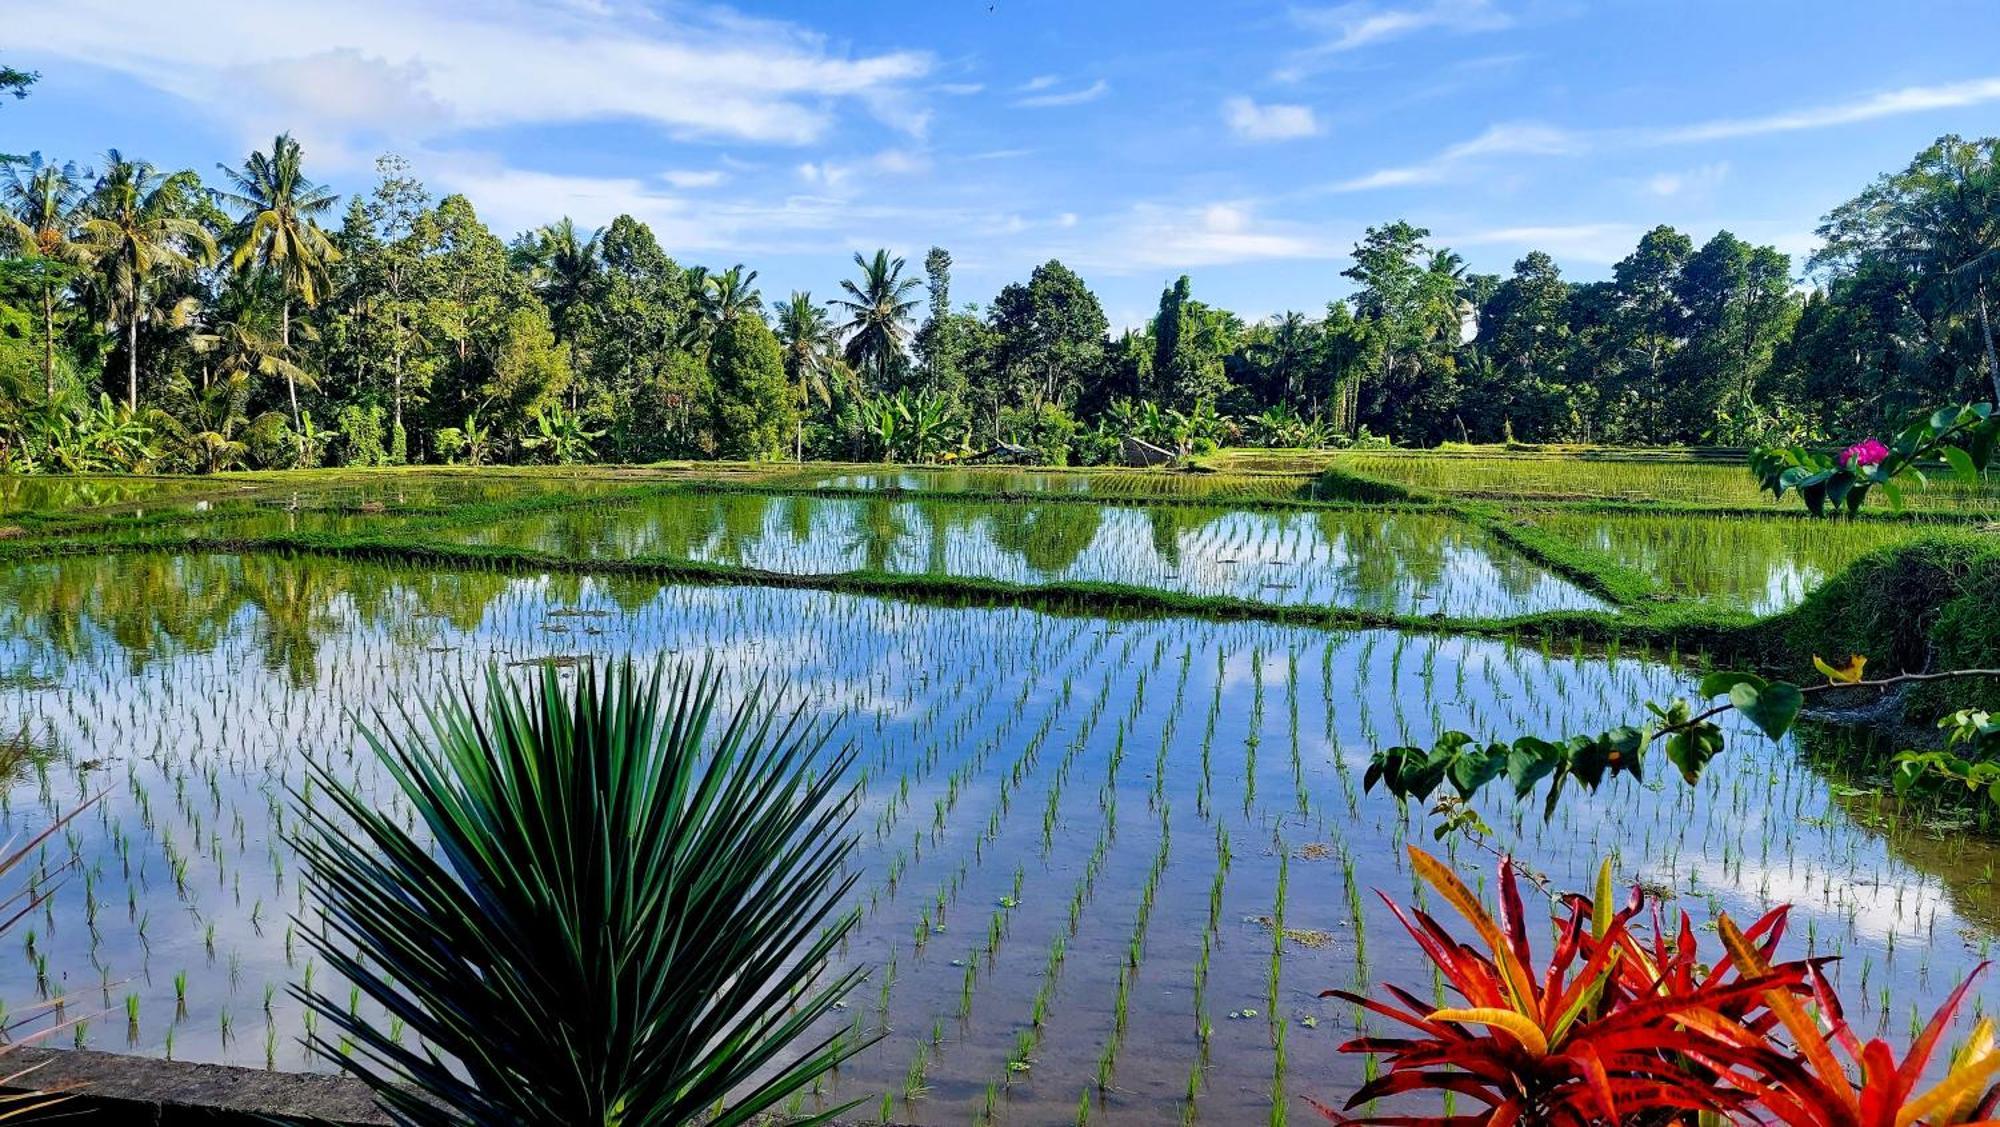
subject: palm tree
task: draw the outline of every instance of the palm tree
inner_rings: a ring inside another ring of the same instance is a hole
[[[797,389],[799,404],[803,410],[815,398],[824,406],[832,406],[832,377],[839,360],[834,351],[836,340],[834,330],[826,310],[805,291],[793,291],[787,303],[779,309],[777,320],[777,335],[782,348],[786,373]],[[804,418],[802,410],[794,456],[802,461]]]
[[[239,211],[239,222],[230,236],[232,268],[240,271],[252,267],[277,277],[283,294],[279,330],[280,344],[289,349],[292,300],[296,299],[311,307],[327,289],[327,265],[340,257],[338,250],[314,218],[331,210],[339,195],[305,178],[301,170],[302,148],[289,134],[278,134],[269,155],[254,151],[240,168],[217,165],[234,190],[215,190],[216,200]],[[294,427],[301,425],[296,379],[287,374],[287,386]]]
[[[55,297],[69,282],[70,269],[83,261],[84,249],[74,240],[88,194],[86,183],[91,173],[69,162],[48,165],[37,151],[23,161],[6,162],[6,177],[0,183],[0,240],[11,245],[15,254],[29,264],[42,304],[44,391],[45,402],[55,398]]]
[[[694,292],[695,312],[683,329],[681,339],[682,346],[706,355],[709,344],[718,328],[744,315],[762,315],[762,299],[754,284],[758,271],[745,269],[740,263],[718,273],[710,272],[705,266],[690,269],[690,283]]]
[[[109,322],[124,331],[128,366],[127,410],[138,410],[138,330],[141,322],[157,314],[155,284],[165,275],[190,271],[215,259],[215,241],[199,221],[184,213],[185,197],[181,177],[164,177],[150,162],[127,160],[115,148],[106,154],[107,166],[89,201],[90,216],[83,221],[79,244],[105,300]]]
[[[523,239],[515,252],[516,263],[530,275],[531,283],[550,308],[553,319],[559,329],[570,332],[569,314],[589,296],[602,269],[601,230],[582,238],[572,219],[566,216],[557,222],[543,227]]]
[[[213,331],[196,334],[192,342],[197,351],[214,357],[217,374],[225,380],[240,376],[246,380],[280,377],[315,389],[316,385],[312,375],[293,361],[288,347],[258,318],[246,312],[216,326]],[[208,370],[204,369],[204,389]]]
[[[1311,351],[1310,324],[1302,313],[1287,310],[1277,322],[1269,339],[1257,341],[1249,348],[1253,356],[1267,365],[1270,372],[1276,379],[1281,402],[1289,404],[1293,398],[1297,375],[1307,361]]]
[[[862,272],[860,281],[842,280],[841,287],[850,297],[836,299],[831,303],[851,316],[839,330],[847,336],[846,357],[859,370],[874,364],[877,388],[887,387],[890,365],[900,355],[913,311],[919,302],[912,295],[920,285],[919,279],[901,277],[906,261],[900,257],[891,258],[886,250],[880,248],[870,260],[857,251],[853,260]]]

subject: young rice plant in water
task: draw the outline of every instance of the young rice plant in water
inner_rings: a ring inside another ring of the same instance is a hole
[[[303,825],[296,842],[327,927],[300,927],[323,959],[400,1023],[393,1031],[357,1015],[349,999],[299,992],[320,1019],[311,1047],[371,1086],[397,1122],[409,1124],[743,1124],[805,1088],[867,1042],[838,1032],[793,1055],[787,1048],[859,982],[859,972],[832,973],[828,960],[854,920],[833,910],[852,885],[848,750],[822,757],[824,737],[802,709],[780,714],[760,685],[727,709],[714,668],[638,674],[628,661],[601,675],[586,665],[570,691],[550,667],[524,687],[489,671],[483,714],[468,697],[437,705],[400,737],[370,734],[370,744],[430,837],[429,845],[315,763],[310,778],[327,800],[298,803]]]

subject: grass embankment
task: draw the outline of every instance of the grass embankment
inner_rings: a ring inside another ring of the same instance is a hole
[[[1792,677],[1813,677],[1812,657],[1818,655],[1834,660],[1856,653],[1868,656],[1870,676],[1960,668],[2000,668],[2000,534],[1973,531],[1940,532],[1868,553],[1791,609],[1766,618],[1725,648],[1732,654]],[[1907,699],[1909,712],[1916,718],[1931,718],[1960,707],[2000,708],[2000,682],[1962,681],[1914,686]]]

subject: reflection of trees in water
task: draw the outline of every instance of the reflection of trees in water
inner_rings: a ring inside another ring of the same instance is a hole
[[[1066,503],[1043,505],[1009,503],[993,506],[990,526],[992,542],[1001,551],[1017,555],[1045,578],[1069,569],[1094,540],[1104,517],[1103,509],[1097,505]]]
[[[1889,786],[1886,769],[1891,756],[1907,742],[1879,729],[1807,722],[1796,729],[1803,761],[1828,784],[1833,806],[1853,822],[1881,839],[1889,856],[1943,885],[1954,914],[1990,934],[2000,932],[2000,889],[1993,874],[2000,869],[2000,825],[1977,825],[1987,807],[1948,804],[1932,799],[1897,800]]]
[[[859,555],[862,568],[869,570],[886,570],[906,532],[903,516],[904,507],[900,502],[872,498],[856,502],[851,509],[844,549],[849,556]]]
[[[112,649],[123,657],[132,676],[141,673],[157,658],[212,649],[235,628],[244,609],[256,612],[249,626],[266,668],[284,673],[295,686],[317,678],[320,649],[330,635],[352,624],[383,626],[399,641],[419,642],[431,632],[425,620],[443,619],[460,629],[476,628],[489,604],[513,581],[500,573],[424,571],[323,559],[269,557],[128,555],[66,559],[15,567],[0,575],[0,629],[13,639],[21,659],[62,663]]]
[[[13,567],[0,578],[0,628],[28,649],[30,657],[67,659],[85,656],[106,642],[125,653],[131,673],[141,672],[152,657],[180,648],[205,649],[213,646],[242,604],[229,557],[180,559],[136,554],[106,557],[76,557]]]

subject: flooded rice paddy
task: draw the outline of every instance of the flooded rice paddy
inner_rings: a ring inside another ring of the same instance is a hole
[[[1097,582],[1289,604],[1333,605],[1373,611],[1482,617],[1554,610],[1606,608],[1597,598],[1544,571],[1474,526],[1442,513],[1337,510],[1255,511],[1204,506],[865,499],[720,493],[701,497],[670,495],[639,504],[564,510],[446,531],[441,537],[455,542],[527,548],[596,560],[660,556],[799,574],[824,574],[859,570],[1003,580],[1022,583]]]
[[[134,552],[10,563],[0,570],[0,744],[11,767],[0,812],[8,835],[28,835],[91,794],[105,797],[45,849],[40,864],[59,890],[0,950],[0,995],[17,1011],[41,996],[66,995],[77,1042],[108,1050],[291,1069],[321,1067],[298,1045],[308,1019],[287,988],[308,982],[344,994],[301,939],[315,927],[285,835],[308,757],[393,809],[402,805],[363,749],[359,725],[401,725],[401,710],[456,690],[494,665],[518,675],[616,659],[720,662],[736,693],[767,677],[860,750],[858,928],[842,956],[873,970],[837,1020],[881,1039],[810,1100],[912,1124],[1097,1121],[1246,1123],[1312,1115],[1305,1098],[1344,1099],[1370,1066],[1333,1050],[1360,1027],[1355,1010],[1318,992],[1388,980],[1426,991],[1432,978],[1373,890],[1418,900],[1401,847],[1430,840],[1424,819],[1360,788],[1369,751],[1458,729],[1493,738],[1599,729],[1692,682],[1673,654],[1381,630],[1342,632],[1184,617],[1125,619],[1004,607],[955,607],[769,586],[666,586],[652,579],[415,569],[312,555]],[[1596,602],[1443,513],[1233,511],[1218,507],[675,494],[430,530],[436,540],[521,546],[593,560],[658,554],[793,571],[874,569],[1043,581],[1090,578],[1192,591],[1472,615]],[[2000,917],[1992,848],[1947,827],[1904,826],[1861,790],[1810,768],[1798,748],[1743,735],[1692,791],[1660,769],[1564,804],[1551,823],[1497,799],[1481,807],[1496,839],[1559,888],[1585,887],[1601,856],[1700,921],[1795,903],[1795,944],[1828,955],[1857,1026],[1899,1039],[1987,952]],[[1672,591],[1775,606],[1838,561],[1865,545],[1784,539],[1800,521],[1686,541],[1655,528],[1584,516],[1540,522],[1653,572]],[[358,494],[215,515],[227,521],[386,521]],[[1490,856],[1460,844],[1459,869],[1490,888]]]

